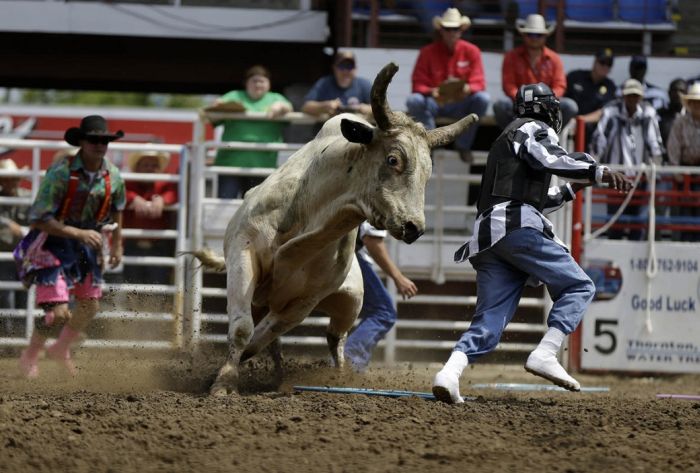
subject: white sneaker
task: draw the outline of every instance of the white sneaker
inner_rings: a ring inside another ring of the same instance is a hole
[[[464,399],[459,395],[459,378],[452,374],[441,370],[435,375],[432,390],[433,394],[437,400],[450,404],[464,403]]]
[[[559,386],[571,391],[580,391],[580,386],[579,382],[569,375],[560,364],[554,355],[535,349],[529,356],[526,362],[525,367],[526,371],[546,379]]]

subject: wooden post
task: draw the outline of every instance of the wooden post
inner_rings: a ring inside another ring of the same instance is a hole
[[[368,42],[367,47],[374,48],[378,47],[379,25],[379,4],[378,0],[370,0],[370,15],[368,37]]]
[[[564,31],[565,9],[565,0],[538,0],[538,10],[541,15],[546,18],[546,9],[552,6],[556,7],[556,19],[555,42],[555,50],[560,53],[564,51],[565,29]]]
[[[352,0],[340,0],[337,2],[335,11],[336,17],[334,23],[336,27],[337,35],[336,41],[338,47],[350,47],[352,44]]]
[[[557,24],[555,32],[555,45],[556,51],[560,53],[564,52],[565,48],[565,29],[564,25],[565,15],[564,4],[564,0],[558,0],[556,4],[556,14]]]

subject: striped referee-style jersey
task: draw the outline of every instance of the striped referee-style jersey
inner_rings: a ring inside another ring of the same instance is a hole
[[[566,248],[565,244],[554,234],[553,225],[544,215],[561,208],[565,203],[574,199],[575,195],[569,183],[559,186],[554,186],[549,189],[542,213],[529,204],[513,200],[497,204],[485,210],[477,216],[472,237],[456,251],[454,258],[455,262],[462,262],[482,251],[488,249],[510,232],[525,227],[535,228],[557,243]],[[599,166],[591,156],[585,153],[567,153],[559,144],[557,135],[552,128],[539,121],[531,121],[525,123],[516,131],[512,145],[513,152],[520,159],[524,159],[533,169],[551,173],[575,182],[601,182],[604,166]]]

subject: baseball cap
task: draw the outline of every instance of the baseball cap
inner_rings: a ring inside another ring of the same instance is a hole
[[[612,50],[609,48],[604,48],[597,51],[595,55],[596,61],[602,64],[606,64],[612,67],[614,58]]]
[[[633,66],[646,68],[647,66],[647,60],[646,56],[642,55],[636,55],[631,57],[630,62],[630,66]]]
[[[338,65],[342,63],[347,64],[351,64],[355,67],[356,62],[354,53],[350,51],[338,51],[335,56],[334,61],[334,65]]]
[[[638,80],[634,79],[627,79],[624,83],[622,93],[623,96],[630,95],[635,95],[644,96],[644,90],[642,84]]]
[[[255,65],[245,70],[245,79],[247,80],[254,76],[262,76],[270,80],[270,74],[269,70],[265,67],[261,65]]]

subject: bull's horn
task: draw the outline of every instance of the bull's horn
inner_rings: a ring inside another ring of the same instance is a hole
[[[477,115],[473,113],[450,125],[428,131],[428,144],[430,148],[441,146],[452,142],[459,135],[480,119]]]
[[[391,128],[391,122],[390,118],[391,112],[386,99],[386,93],[388,85],[395,74],[398,70],[398,66],[392,62],[383,67],[376,77],[371,89],[371,104],[373,115],[378,127],[382,130],[387,130]]]

